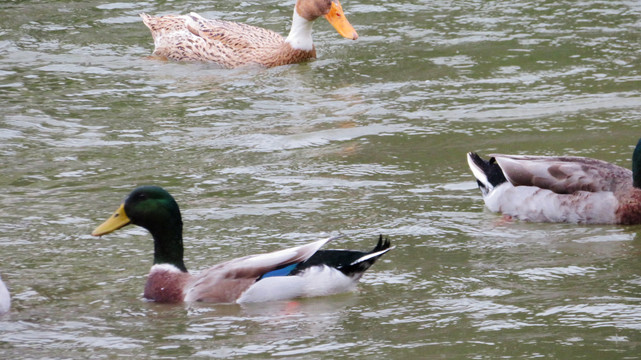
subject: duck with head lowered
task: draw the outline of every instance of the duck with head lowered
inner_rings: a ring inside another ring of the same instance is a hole
[[[150,232],[154,241],[154,264],[150,270],[144,292],[144,298],[158,302],[169,303],[187,302],[238,303],[280,300],[302,297],[330,295],[352,290],[365,271],[379,258],[391,249],[389,240],[381,236],[376,246],[369,252],[345,250],[319,250],[331,238],[317,241],[304,245],[264,254],[247,256],[220,263],[197,274],[189,273],[183,261],[183,225],[178,204],[166,190],[157,186],[141,186],[132,191],[123,203],[110,218],[92,232],[95,237],[109,233],[129,224],[141,226]]]
[[[641,224],[641,138],[637,143],[632,158],[632,170],[627,169],[601,160],[574,156],[540,156],[492,154],[488,162],[473,152],[467,154],[468,163],[476,179],[487,207],[492,211],[527,221],[538,222],[557,222],[603,224]]]
[[[215,19],[207,19],[193,12],[188,15],[151,16],[146,14],[141,14],[144,23],[151,31],[155,46],[154,56],[175,61],[198,62],[214,62],[226,68],[234,68],[247,65],[256,65],[271,67],[302,62],[316,57],[316,51],[312,39],[312,22],[320,17],[325,17],[343,37],[356,40],[358,35],[345,16],[339,0],[296,0],[290,33],[286,38],[270,30],[245,24]]]

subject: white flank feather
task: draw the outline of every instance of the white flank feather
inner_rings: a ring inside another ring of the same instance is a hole
[[[618,206],[618,202],[613,193],[607,192],[599,192],[595,193],[582,191],[572,194],[558,194],[553,191],[530,186],[521,186],[515,187],[508,181],[498,186],[484,198],[486,206],[492,211],[515,217],[521,220],[535,222],[603,223],[616,223],[615,212]]]
[[[299,274],[291,276],[276,276],[263,279],[257,282],[241,295],[236,303],[245,303],[283,300],[304,297],[325,296],[350,291],[354,289],[358,279],[346,276],[340,271],[334,268],[326,266],[313,266]]]

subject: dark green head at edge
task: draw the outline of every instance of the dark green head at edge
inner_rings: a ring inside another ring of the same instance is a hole
[[[632,156],[632,161],[633,183],[634,188],[641,188],[641,139],[639,139]]]

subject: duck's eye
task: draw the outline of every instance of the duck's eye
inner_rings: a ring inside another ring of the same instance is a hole
[[[140,200],[145,200],[147,198],[146,194],[142,193],[138,193],[140,194],[137,194],[136,198]]]

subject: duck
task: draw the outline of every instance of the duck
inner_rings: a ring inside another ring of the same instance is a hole
[[[597,159],[575,156],[539,156],[491,154],[490,160],[485,160],[472,151],[467,154],[467,160],[488,209],[516,219],[532,222],[544,222],[594,224],[621,224],[626,225],[641,224],[641,138],[633,151],[631,170]]]
[[[389,238],[380,237],[375,247],[371,251],[337,250],[321,250],[322,246],[336,237],[318,240],[307,244],[267,253],[250,255],[222,262],[198,273],[190,273],[184,264],[183,224],[179,207],[172,195],[160,186],[147,185],[135,188],[112,215],[91,233],[95,236],[103,236],[129,224],[133,224],[147,229],[154,240],[154,260],[144,288],[144,299],[160,303],[202,302],[215,303],[247,303],[284,300],[305,297],[330,295],[353,290],[364,272],[384,254],[391,250]]]
[[[215,63],[225,68],[235,68],[248,65],[258,65],[266,68],[297,63],[316,58],[316,52],[312,37],[312,24],[318,17],[325,17],[341,36],[355,41],[359,36],[345,16],[339,0],[297,0],[294,8],[293,19],[289,34],[286,38],[271,30],[236,22],[214,19],[207,19],[194,12],[184,15],[151,16],[145,13],[140,14],[143,22],[151,31],[155,47],[152,57],[182,62],[208,62]]]
[[[9,291],[4,283],[0,277],[0,314],[3,314],[9,312],[11,304],[11,300]]]

